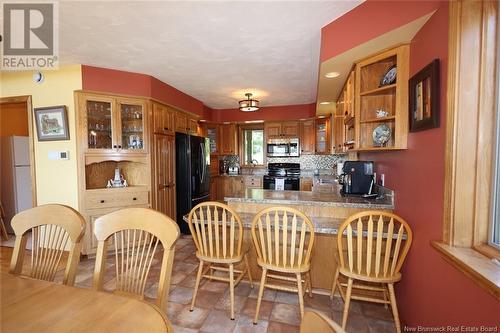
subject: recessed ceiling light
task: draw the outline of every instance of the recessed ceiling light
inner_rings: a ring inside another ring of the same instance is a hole
[[[340,76],[340,73],[338,72],[329,72],[325,74],[325,77],[328,78],[335,78]]]
[[[328,105],[332,102],[326,101],[322,101],[324,102],[320,102],[320,105]]]

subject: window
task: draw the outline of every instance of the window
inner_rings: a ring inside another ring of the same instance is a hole
[[[264,132],[263,128],[242,128],[242,140],[243,146],[241,160],[242,165],[264,165]]]

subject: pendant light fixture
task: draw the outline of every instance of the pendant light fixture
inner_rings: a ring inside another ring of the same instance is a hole
[[[247,112],[251,112],[259,110],[259,101],[254,99],[251,99],[252,95],[251,93],[247,93],[244,95],[248,98],[247,99],[239,101],[239,109],[242,111]]]

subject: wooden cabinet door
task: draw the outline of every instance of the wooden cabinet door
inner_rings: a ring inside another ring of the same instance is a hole
[[[313,179],[310,177],[301,177],[300,182],[300,190],[303,191],[312,191]]]
[[[164,106],[160,104],[156,103],[152,103],[152,107],[153,111],[152,113],[153,127],[153,133],[164,133],[166,128],[165,125],[164,116],[165,118],[166,112]]]
[[[154,135],[154,184],[153,184],[155,195],[153,205],[154,209],[159,211],[174,219],[175,219],[175,146],[175,137],[168,135]]]
[[[217,177],[211,177],[210,180],[210,200],[213,201],[217,201],[218,199],[218,194],[217,187],[218,189],[217,182]]]
[[[329,118],[320,118],[316,119],[315,130],[315,137],[316,135],[315,146],[316,154],[330,154],[331,143],[330,142],[331,139],[330,134],[330,125]]]
[[[299,122],[295,121],[290,121],[292,122],[286,122],[282,123],[281,128],[281,132],[282,136],[295,137],[299,137]]]
[[[189,128],[188,127],[188,118],[186,114],[178,111],[176,111],[175,114],[175,130],[176,132],[187,133]]]
[[[166,107],[164,109],[164,115],[163,120],[164,124],[164,128],[166,128],[165,133],[170,134],[175,134],[175,118],[176,112],[172,108]]]
[[[231,178],[232,193],[233,195],[237,195],[238,194],[244,190],[244,178],[241,176],[234,176],[229,178]]]
[[[192,117],[188,117],[188,133],[192,135],[196,135],[200,134],[198,130],[198,123],[197,119],[196,119]]]
[[[210,143],[210,153],[215,155],[220,153],[220,142],[219,138],[220,136],[219,129],[219,125],[217,124],[206,124],[206,135],[209,139]]]
[[[231,155],[237,153],[237,133],[235,124],[224,124],[220,126],[220,139],[221,144],[220,149],[220,154],[225,155]]]
[[[149,133],[147,131],[148,119],[147,115],[148,113],[147,104],[143,99],[122,98],[118,98],[116,110],[117,116],[116,118],[118,123],[117,130],[115,134],[120,152],[148,152],[148,137]]]
[[[315,154],[315,123],[314,119],[304,121],[300,123],[300,138],[301,154]]]
[[[110,97],[83,93],[78,93],[78,106],[79,112],[76,113],[79,115],[78,124],[78,132],[81,134],[83,150],[89,152],[115,152],[118,147],[118,142],[120,138],[116,135],[117,130],[116,127],[120,125],[117,120],[118,112],[117,114],[115,99]]]
[[[265,136],[269,138],[270,137],[276,137],[281,136],[281,123],[277,122],[268,122],[270,123],[265,123]]]
[[[343,152],[344,134],[344,117],[342,116],[336,116],[334,117],[333,126],[333,141],[332,139],[333,152],[338,153],[339,153]]]

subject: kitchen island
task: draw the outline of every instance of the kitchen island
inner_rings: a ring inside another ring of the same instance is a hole
[[[383,194],[377,199],[366,199],[359,197],[344,197],[340,195],[340,186],[337,185],[331,193],[319,193],[312,191],[281,191],[257,189],[248,189],[235,193],[229,197],[225,197],[226,203],[239,214],[245,229],[244,238],[244,244],[249,250],[250,264],[253,277],[258,281],[261,271],[256,262],[256,255],[249,230],[254,216],[259,211],[266,208],[276,206],[286,206],[295,208],[307,215],[314,224],[315,236],[311,266],[311,276],[314,291],[318,293],[328,293],[331,287],[335,270],[337,265],[335,259],[337,252],[337,233],[339,225],[349,216],[355,213],[368,210],[382,210],[392,212],[394,208],[394,198],[393,191],[385,188],[379,188],[377,192]]]

